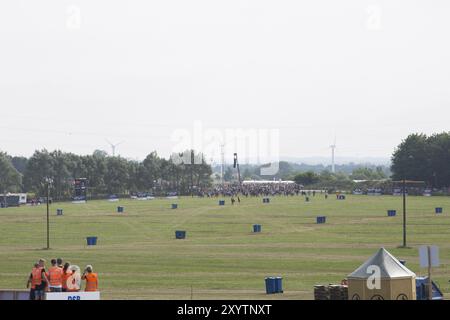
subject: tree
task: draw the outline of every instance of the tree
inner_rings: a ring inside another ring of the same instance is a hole
[[[399,180],[403,179],[425,181],[428,185],[440,188],[450,186],[450,170],[449,166],[450,160],[450,133],[445,133],[435,134],[429,137],[423,134],[411,134],[399,145],[393,154],[392,159],[392,164],[391,169],[393,174],[392,179]]]
[[[46,149],[40,151],[36,151],[33,155],[28,161],[27,166],[25,171],[24,180],[25,190],[35,192],[41,196],[46,195],[46,189],[44,179],[47,177],[52,178],[54,177],[53,162],[52,158]]]
[[[294,180],[297,184],[304,185],[311,185],[316,183],[319,182],[320,178],[317,174],[311,171],[306,172],[297,174],[294,178]]]
[[[6,153],[0,152],[0,192],[4,193],[4,194],[6,200],[6,193],[9,191],[19,191],[21,184],[21,176],[19,172],[15,169]]]

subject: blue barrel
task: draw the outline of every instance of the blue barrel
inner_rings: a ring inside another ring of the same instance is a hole
[[[266,294],[272,294],[276,293],[276,286],[275,277],[267,277],[265,278]]]
[[[175,235],[176,239],[185,239],[186,235],[186,231],[177,230],[176,232],[175,230]]]
[[[253,232],[258,233],[256,232],[261,232],[261,225],[257,224],[253,225]]]
[[[85,238],[87,239],[87,245],[89,246],[98,244],[97,243],[97,237],[95,237],[91,236],[93,237],[89,237]]]
[[[396,210],[388,210],[387,213],[389,217],[396,216]]]
[[[278,293],[283,293],[282,282],[282,277],[275,277],[275,292]]]
[[[441,207],[436,207],[435,209],[435,213],[438,214],[444,213],[443,212],[443,208]]]
[[[173,209],[177,209],[178,205],[176,204],[172,204],[171,207]]]
[[[225,205],[225,200],[219,200],[219,205],[221,206]]]
[[[117,212],[119,213],[123,213],[124,211],[124,207],[120,206],[117,207]]]
[[[62,216],[63,214],[63,210],[61,209],[57,209],[57,216]]]
[[[326,222],[326,216],[317,216],[316,219],[316,223],[318,224],[322,224]]]

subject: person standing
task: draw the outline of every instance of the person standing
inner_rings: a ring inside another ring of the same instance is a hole
[[[48,274],[49,286],[50,292],[62,292],[62,279],[63,273],[62,269],[58,267],[56,258],[51,260],[52,267],[49,268]]]
[[[34,277],[34,275],[39,275],[39,265],[36,261],[28,278],[28,279],[26,287],[29,288],[30,288],[30,294],[29,299],[31,300],[35,300],[35,293],[36,285],[41,283],[39,282],[41,281],[38,282],[39,277]],[[30,287],[31,284],[31,289]]]
[[[69,262],[66,262],[63,267],[62,272],[63,270],[62,277],[62,292],[66,292],[68,291],[68,287],[67,285],[68,279],[72,276],[72,272],[73,271],[69,270],[70,264]]]
[[[63,259],[61,258],[57,258],[57,263],[58,267],[62,269],[64,268],[63,263]]]
[[[37,267],[33,268],[31,275],[31,282],[32,288],[34,285],[34,300],[43,300],[46,286],[47,286],[48,280],[45,269],[45,261],[44,259],[40,259],[37,264]]]
[[[86,292],[98,291],[98,274],[93,272],[93,268],[91,265],[87,265],[85,269],[81,278],[82,280],[86,280],[86,284],[85,289]]]

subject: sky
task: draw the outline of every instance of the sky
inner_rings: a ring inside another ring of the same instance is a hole
[[[447,0],[422,1],[328,0],[303,1],[289,0],[229,0],[225,1],[203,0],[128,1],[100,0],[18,0],[0,2],[0,149],[14,155],[30,156],[36,149],[58,149],[79,154],[91,154],[95,149],[112,150],[107,141],[118,144],[116,154],[141,161],[152,150],[165,157],[186,146],[198,147],[213,161],[220,161],[220,144],[224,144],[225,161],[230,161],[232,153],[242,149],[249,162],[258,162],[264,157],[331,157],[330,145],[336,141],[336,158],[390,157],[396,146],[411,132],[422,132],[428,134],[450,130],[450,44],[448,40],[450,4]],[[242,132],[252,137],[242,148],[231,135]]]

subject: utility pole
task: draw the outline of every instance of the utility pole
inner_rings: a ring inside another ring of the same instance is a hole
[[[47,177],[45,179],[47,190],[46,204],[47,210],[47,232],[47,250],[51,249],[50,248],[50,236],[49,215],[49,202],[50,190],[50,186],[52,182],[52,179]]]
[[[221,183],[223,186],[224,182],[224,168],[225,164],[224,147],[226,145],[222,144],[220,145],[221,153]]]
[[[406,236],[406,179],[404,179],[402,184],[403,192],[402,191],[403,195],[403,246],[405,249],[407,245]]]

